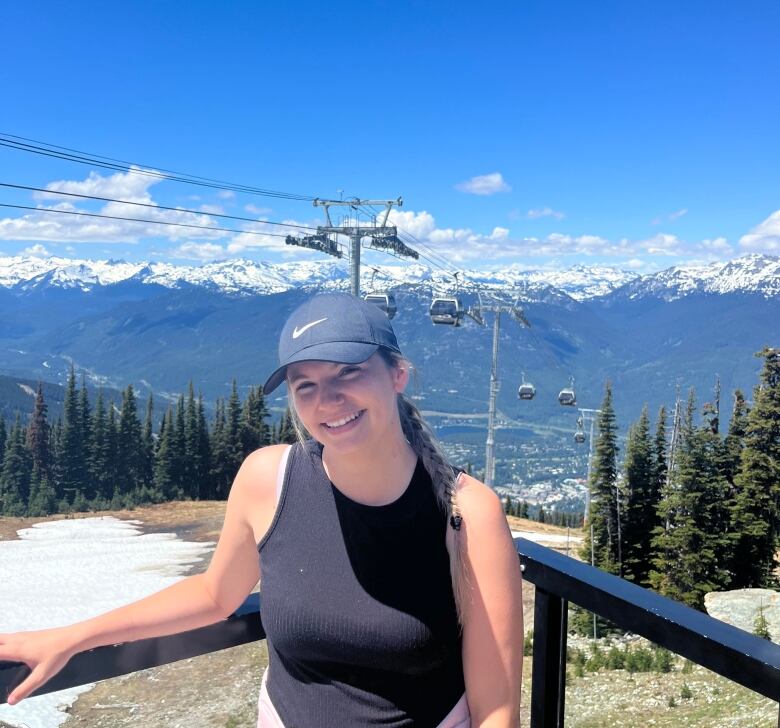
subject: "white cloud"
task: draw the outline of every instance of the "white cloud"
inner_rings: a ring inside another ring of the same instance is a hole
[[[660,233],[648,239],[639,241],[635,244],[640,250],[653,255],[678,255],[681,253],[682,243],[677,236],[665,233]]]
[[[286,245],[286,234],[297,235],[296,231],[291,228],[285,230],[275,225],[271,225],[261,221],[256,222],[246,225],[246,231],[235,235],[226,246],[227,252],[231,254],[237,254],[253,248],[262,248],[282,255],[286,257],[300,257],[304,255],[311,256],[312,250],[300,246]],[[311,223],[303,223],[293,220],[283,220],[284,224],[303,227],[312,227]]]
[[[152,202],[148,189],[163,180],[159,178],[135,173],[119,173],[104,177],[92,170],[86,180],[62,180],[49,183],[46,187],[50,190],[147,203]],[[64,197],[44,192],[38,192],[33,195],[36,200],[54,200],[61,201]],[[142,171],[137,167],[132,167],[133,170]]]
[[[487,196],[502,192],[509,192],[511,188],[504,179],[501,173],[497,172],[490,174],[472,177],[472,178],[456,185],[456,189],[471,194]]]
[[[780,253],[780,209],[773,213],[761,223],[755,227],[747,234],[742,236],[739,241],[740,248],[755,252],[762,252],[772,254],[776,254]]]
[[[244,205],[244,210],[247,212],[258,216],[270,214],[272,212],[272,208],[264,207],[257,206],[251,203]]]
[[[168,257],[176,258],[206,260],[211,260],[226,257],[226,252],[222,245],[210,243],[198,243],[188,242],[181,245],[167,253]]]
[[[0,239],[20,241],[106,243],[136,243],[142,239],[163,237],[173,240],[193,238],[221,238],[226,234],[216,231],[160,225],[155,223],[172,223],[216,228],[217,224],[207,213],[195,213],[182,210],[167,210],[157,209],[148,189],[158,183],[160,179],[129,173],[118,173],[105,177],[91,171],[85,180],[62,180],[50,183],[46,188],[52,192],[35,193],[34,198],[39,201],[38,209],[17,217],[0,219]],[[154,207],[144,207],[108,202],[97,208],[94,201],[67,198],[54,194],[54,190],[143,203]],[[76,215],[55,215],[50,210],[99,214],[129,219],[109,219]]]
[[[527,210],[526,217],[529,219],[536,219],[546,217],[552,217],[559,220],[564,219],[565,215],[563,212],[554,210],[548,207],[544,207],[545,208]]]
[[[42,245],[40,244],[36,244],[20,251],[19,255],[25,256],[42,257],[46,257],[52,254]]]
[[[704,239],[699,244],[700,249],[706,251],[711,251],[713,254],[729,256],[734,254],[734,248],[730,245],[725,237],[718,237],[714,239]]]
[[[224,200],[231,200],[235,198],[235,192],[228,190],[222,190],[217,193],[217,198]]]
[[[219,205],[213,204],[202,204],[198,207],[200,211],[208,214],[220,215],[224,214],[224,208]]]
[[[683,208],[676,211],[670,213],[666,215],[656,217],[651,221],[651,225],[658,225],[662,224],[666,222],[673,222],[682,217],[688,213],[688,208]]]

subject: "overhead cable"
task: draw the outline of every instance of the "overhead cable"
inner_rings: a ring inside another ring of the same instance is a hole
[[[0,133],[0,146],[96,167],[211,188],[269,197],[302,201],[314,201],[314,196],[277,191],[164,169],[151,165],[144,165],[94,154],[5,133]]]
[[[37,212],[60,214],[97,218],[119,220],[168,226],[198,229],[215,232],[228,232],[244,234],[286,238],[286,234],[243,230],[192,224],[169,222],[157,220],[94,213],[46,208],[6,203],[0,203],[0,207],[31,210]]]
[[[160,210],[189,213],[199,215],[207,215],[212,217],[287,227],[304,230],[316,230],[316,228],[299,224],[268,221],[252,218],[198,210],[131,201],[117,199],[48,189],[10,183],[0,182],[0,187],[24,190],[79,198],[84,199],[132,205]]]

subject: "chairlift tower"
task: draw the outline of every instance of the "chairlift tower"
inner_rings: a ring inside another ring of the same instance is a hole
[[[389,251],[398,256],[419,259],[419,254],[399,239],[396,226],[388,225],[389,213],[394,206],[401,207],[404,201],[400,197],[394,200],[365,200],[354,198],[343,200],[331,200],[315,199],[312,204],[316,207],[324,207],[326,224],[317,227],[317,234],[305,236],[288,236],[286,240],[288,244],[316,249],[336,257],[343,257],[336,240],[339,235],[349,237],[349,243],[351,293],[355,296],[360,296],[360,279],[361,245],[364,238],[370,238],[366,247],[376,250]],[[368,206],[384,206],[384,212],[371,218],[367,224],[361,224],[358,216],[362,208]],[[330,207],[350,207],[341,225],[334,225],[330,215]]]
[[[488,428],[486,443],[485,470],[485,484],[492,488],[495,480],[495,438],[496,402],[500,384],[498,377],[498,364],[499,340],[502,312],[510,315],[515,321],[523,326],[530,326],[530,325],[522,310],[517,307],[517,298],[512,305],[497,303],[485,305],[480,301],[478,309],[471,309],[466,313],[480,324],[484,325],[482,314],[487,311],[494,313],[491,370],[489,395]]]

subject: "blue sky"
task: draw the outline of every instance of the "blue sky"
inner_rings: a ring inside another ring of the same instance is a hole
[[[192,0],[188,3],[14,2],[4,9],[4,39],[0,49],[0,131],[147,165],[288,192],[321,197],[405,198],[398,222],[457,267],[546,266],[605,263],[647,272],[678,263],[724,259],[750,252],[780,253],[780,55],[776,52],[780,2],[668,2],[383,2],[215,3]],[[218,233],[0,208],[0,255],[28,252],[90,258],[107,257],[193,263],[226,256],[276,261],[317,256],[284,246],[282,238]],[[320,216],[310,203],[245,195],[219,196],[212,190],[100,170],[0,147],[0,181],[200,210],[202,214],[151,212],[156,218],[225,226],[207,213],[220,211],[270,220],[317,224]],[[51,207],[63,199],[0,187],[0,202]],[[118,207],[71,199],[73,209],[114,214]],[[140,207],[129,215],[150,216]]]

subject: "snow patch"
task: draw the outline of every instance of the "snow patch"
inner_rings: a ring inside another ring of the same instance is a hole
[[[172,533],[142,534],[140,521],[124,521],[108,516],[79,519],[67,519],[38,523],[17,532],[21,540],[0,542],[0,581],[3,597],[0,613],[0,633],[57,627],[86,619],[152,594],[180,580],[192,564],[202,560],[213,547],[213,543],[184,542]],[[0,720],[13,726],[33,728],[57,728],[67,719],[67,707],[72,705],[80,694],[91,689],[93,684],[27,699],[17,706],[0,705]]]

